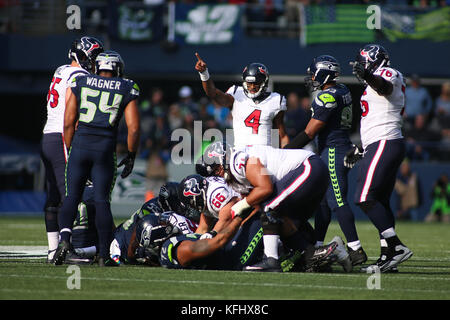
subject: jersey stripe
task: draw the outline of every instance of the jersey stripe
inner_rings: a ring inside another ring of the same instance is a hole
[[[360,202],[365,202],[367,198],[367,195],[371,186],[375,170],[383,152],[386,142],[386,140],[381,140],[378,147],[376,152],[372,160],[367,173],[366,178],[360,198]]]
[[[297,190],[309,177],[311,172],[311,167],[310,163],[308,159],[307,159],[303,162],[304,168],[304,170],[302,174],[298,177],[285,189],[274,199],[267,205],[265,207],[264,211],[266,212],[272,209],[274,209],[285,199],[291,194]]]

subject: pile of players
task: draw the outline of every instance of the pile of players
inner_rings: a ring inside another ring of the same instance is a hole
[[[58,204],[62,197],[48,200],[46,206],[46,223],[49,236],[49,261],[55,264],[97,262],[102,266],[118,266],[129,263],[142,263],[173,268],[201,268],[268,272],[295,271],[330,271],[334,262],[341,264],[346,272],[367,261],[367,257],[358,238],[353,215],[347,201],[347,172],[360,160],[355,202],[368,216],[380,233],[381,257],[363,271],[396,272],[398,264],[410,258],[413,253],[399,239],[395,231],[395,219],[389,204],[396,172],[404,156],[404,141],[401,131],[401,120],[404,104],[404,81],[401,73],[389,66],[390,59],[385,49],[377,45],[368,45],[360,50],[353,64],[353,72],[366,87],[362,97],[361,139],[362,147],[353,145],[349,137],[352,121],[352,97],[345,85],[337,83],[341,67],[334,57],[326,55],[315,58],[308,69],[307,84],[315,96],[311,105],[313,116],[305,129],[290,141],[286,136],[283,120],[286,101],[281,94],[267,91],[269,72],[263,64],[253,63],[244,68],[242,86],[233,86],[226,92],[217,89],[210,77],[206,63],[198,54],[195,68],[199,73],[206,96],[229,108],[233,117],[234,141],[233,147],[222,141],[211,143],[196,166],[197,174],[186,177],[179,183],[170,182],[163,186],[158,197],[147,202],[126,221],[117,227],[113,223],[109,199],[116,173],[114,146],[118,122],[124,113],[128,130],[128,155],[118,166],[125,165],[121,178],[127,177],[132,171],[139,135],[139,117],[136,105],[139,89],[133,81],[122,78],[124,63],[119,54],[113,51],[90,54],[103,46],[97,39],[83,37],[68,54],[78,64],[88,60],[91,73],[70,69],[63,81],[69,85],[62,110],[64,122],[63,128],[64,150],[71,150],[66,165],[65,197],[60,210]],[[324,241],[332,213],[336,215],[347,242],[347,248],[339,236],[326,245]],[[57,70],[48,94],[48,109],[58,107]],[[278,129],[281,148],[272,148],[272,128]],[[317,139],[318,154],[303,149],[313,138]],[[48,172],[52,158],[44,158]],[[313,216],[315,221],[313,228],[309,221]],[[83,52],[83,59],[73,52]]]

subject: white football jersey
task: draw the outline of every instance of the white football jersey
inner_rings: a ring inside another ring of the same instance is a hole
[[[206,193],[206,201],[207,203],[205,215],[211,216],[218,219],[219,215],[219,211],[235,197],[240,198],[240,194],[235,191],[227,184],[223,178],[219,177],[207,177],[206,179],[208,182],[208,187]]]
[[[196,230],[198,226],[198,224],[191,220],[183,216],[176,214],[177,213],[172,213],[169,218],[169,223],[173,226],[175,226],[184,234],[194,233]]]
[[[286,110],[286,98],[278,93],[273,92],[265,99],[257,104],[252,99],[247,97],[244,92],[243,87],[234,85],[228,89],[227,93],[234,97],[234,103],[231,112],[233,120],[233,126],[234,146],[238,148],[244,147],[250,145],[272,145],[273,142],[278,146],[279,141],[272,141],[273,120],[278,113]],[[275,131],[273,135],[278,138],[279,134]]]
[[[381,76],[386,80],[392,83],[393,87],[393,92],[388,96],[379,95],[376,91],[369,86],[367,86],[361,98],[361,105],[362,111],[360,127],[360,132],[362,144],[364,149],[369,145],[377,141],[398,139],[403,137],[401,130],[402,124],[402,116],[405,104],[405,83],[402,74],[397,70],[387,67],[383,67],[376,70],[373,74]]]
[[[314,154],[312,151],[301,149],[281,149],[268,146],[251,146],[240,151],[236,151],[231,154],[230,161],[230,171],[237,181],[248,188],[251,188],[251,184],[246,177],[246,165],[250,158],[258,158],[267,170],[267,172],[261,174],[269,174],[272,181],[278,181],[285,177],[288,173],[297,168],[307,159]]]
[[[75,67],[68,65],[63,65],[56,69],[51,82],[47,96],[47,121],[44,127],[43,132],[44,134],[49,133],[63,133],[64,120],[65,104],[66,90],[74,78],[81,75],[88,75],[89,73],[85,70],[79,67]]]

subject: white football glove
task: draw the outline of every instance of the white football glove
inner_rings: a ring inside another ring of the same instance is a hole
[[[206,239],[210,239],[216,236],[217,234],[217,232],[213,230],[203,234],[200,238],[200,240]]]

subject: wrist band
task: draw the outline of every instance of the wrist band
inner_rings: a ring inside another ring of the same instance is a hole
[[[208,70],[207,68],[204,72],[199,72],[200,78],[201,80],[207,82],[210,77]]]

